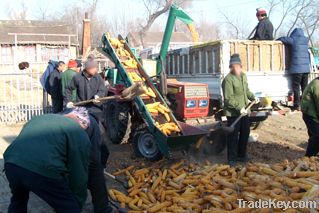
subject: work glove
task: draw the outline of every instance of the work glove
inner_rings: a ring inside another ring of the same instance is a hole
[[[94,95],[94,98],[93,103],[99,103],[101,102],[97,99],[101,98],[97,95]]]
[[[247,115],[248,113],[248,112],[245,108],[244,106],[240,111],[240,114]]]
[[[66,106],[66,108],[70,108],[68,109],[73,108],[74,108],[74,103],[72,102],[68,102]]]
[[[255,104],[256,104],[260,103],[260,99],[257,97],[255,97],[254,102],[255,100]]]

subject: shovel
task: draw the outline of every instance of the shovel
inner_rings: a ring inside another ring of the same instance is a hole
[[[74,106],[80,106],[95,102],[99,102],[104,101],[116,99],[129,100],[131,100],[140,95],[144,94],[147,91],[145,91],[141,82],[138,82],[127,88],[122,91],[121,95],[117,95],[104,97],[82,101],[75,103],[74,102]]]
[[[220,154],[224,149],[225,149],[226,145],[225,141],[227,140],[227,135],[228,135],[234,132],[235,126],[245,114],[241,114],[230,126],[221,125],[223,124],[221,122],[216,125],[213,129],[210,129],[210,134],[206,136],[210,142],[208,142],[204,143],[204,145],[203,150],[205,154],[214,155]],[[255,101],[252,101],[246,108],[246,110],[249,110],[255,103]],[[200,146],[199,144],[198,148],[198,150]]]
[[[229,126],[220,126],[222,127],[214,131],[219,131],[220,134],[226,134],[226,135],[230,134],[235,131],[234,130],[236,125],[241,119],[243,117],[247,114],[243,113]],[[255,101],[252,101],[246,108],[246,110],[249,110],[255,103]]]
[[[126,189],[128,189],[129,188],[128,183],[119,179],[113,175],[105,171],[104,170],[104,175],[107,176],[112,179],[119,183]]]

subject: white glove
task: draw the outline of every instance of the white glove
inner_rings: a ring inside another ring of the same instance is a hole
[[[74,103],[72,102],[68,102],[66,106],[66,108],[74,108]]]
[[[255,97],[254,102],[255,100],[255,104],[256,104],[260,103],[260,99],[257,97]]]
[[[94,95],[94,99],[93,102],[96,103],[100,103],[100,101],[96,99],[99,99],[100,98],[98,95]]]
[[[240,114],[247,115],[248,113],[248,112],[245,108],[244,106],[240,111]]]

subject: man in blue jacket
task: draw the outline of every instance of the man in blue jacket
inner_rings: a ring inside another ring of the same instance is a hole
[[[310,59],[308,51],[308,44],[309,40],[304,34],[303,30],[300,28],[295,28],[292,32],[289,37],[282,37],[278,39],[290,47],[291,51],[290,65],[288,73],[291,75],[292,83],[292,87],[294,95],[294,110],[300,110],[300,87],[302,94],[304,90],[308,83],[308,76],[310,72]]]

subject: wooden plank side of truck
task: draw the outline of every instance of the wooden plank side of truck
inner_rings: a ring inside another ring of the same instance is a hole
[[[242,61],[243,69],[246,72],[250,89],[254,92],[257,97],[263,97],[268,96],[274,101],[287,104],[289,95],[291,94],[290,78],[287,72],[289,65],[289,49],[284,46],[282,42],[278,41],[263,41],[241,40],[221,40],[175,50],[169,52],[166,62],[166,70],[168,77],[185,82],[204,83],[208,84],[209,88],[210,98],[214,106],[218,107],[222,106],[222,94],[221,85],[224,78],[229,72],[229,59],[232,54],[237,53],[240,55]],[[318,72],[311,72],[309,81],[318,76]]]

